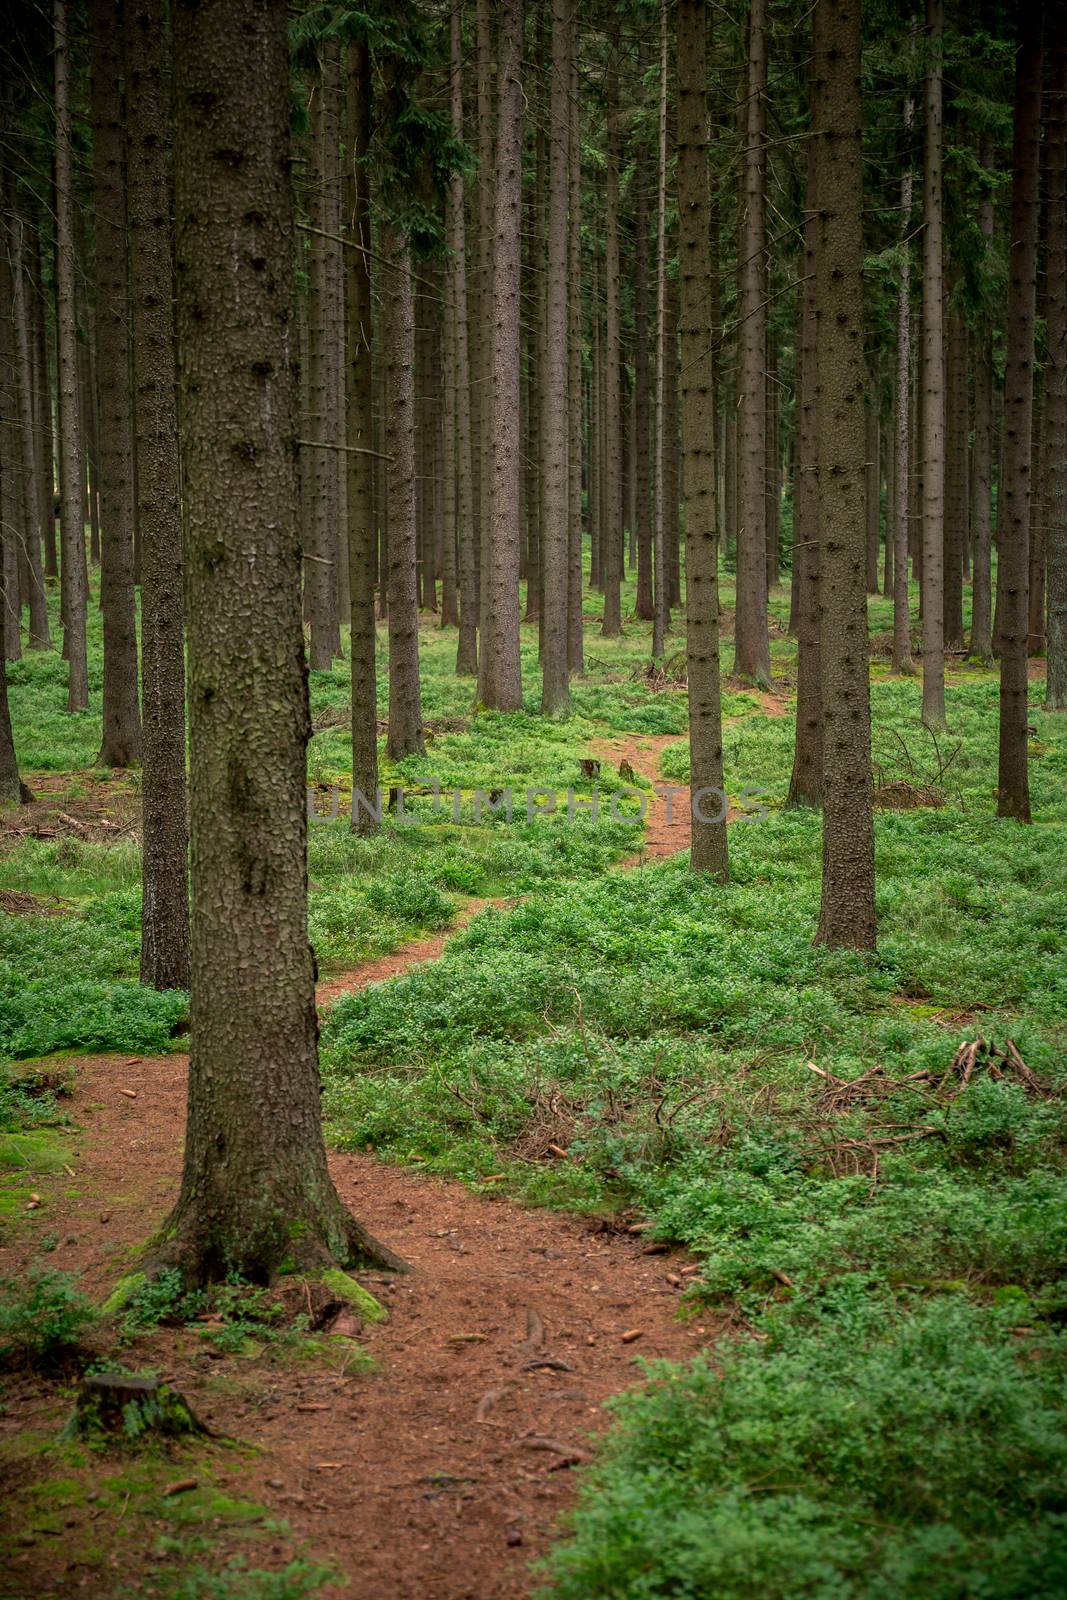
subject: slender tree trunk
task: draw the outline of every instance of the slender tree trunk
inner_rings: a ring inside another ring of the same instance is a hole
[[[425,754],[418,658],[418,596],[415,464],[414,301],[409,241],[395,228],[387,224],[379,232],[380,247],[387,265],[382,281],[383,305],[382,347],[386,369],[386,454],[391,457],[388,484],[389,561],[388,578],[389,700],[387,752],[392,762],[413,754]]]
[[[877,594],[879,590],[880,508],[881,475],[880,420],[876,396],[878,387],[876,374],[869,374],[868,397],[865,409],[866,437],[865,503],[866,511],[866,584],[868,593]]]
[[[637,559],[635,617],[640,620],[654,619],[652,573],[653,539],[650,496],[649,423],[649,386],[648,225],[647,185],[648,163],[644,140],[639,140],[634,155],[633,183],[635,248],[634,253],[634,458],[636,485],[635,528]]]
[[[125,174],[126,142],[121,91],[121,46],[120,13],[116,0],[89,0],[96,285],[95,326],[99,428],[94,456],[99,493],[101,570],[100,599],[103,623],[102,765],[122,768],[139,761],[141,753],[137,637],[134,590],[134,494],[130,367]]]
[[[952,306],[948,312],[947,347],[946,454],[946,497],[944,527],[944,558],[943,619],[944,645],[947,650],[960,650],[964,642],[963,617],[963,561],[966,536],[966,502],[968,431],[966,330],[960,312]]]
[[[781,481],[778,366],[777,343],[768,329],[765,365],[765,476],[766,580],[768,592],[779,584],[781,575],[781,557],[779,527],[779,516]]]
[[[342,209],[350,247],[343,252],[344,295],[346,330],[345,409],[347,456],[346,512],[350,601],[353,795],[351,820],[352,830],[363,835],[377,832],[379,821],[375,807],[378,782],[376,636],[374,597],[377,556],[374,493],[373,457],[362,452],[374,448],[374,380],[371,343],[371,232],[369,178],[366,161],[370,137],[372,83],[370,50],[364,42],[353,42],[349,46],[346,67],[346,122]],[[361,806],[359,794],[369,803]]]
[[[1043,373],[1035,373],[1031,441],[1031,484],[1029,540],[1028,615],[1028,656],[1039,657],[1045,652],[1045,501],[1044,417],[1045,405]],[[1037,318],[1044,322],[1043,283],[1039,275],[1037,299]]]
[[[1042,5],[1037,3],[1019,11],[1015,83],[1011,231],[1004,393],[1004,439],[999,501],[1000,630],[1001,648],[998,816],[1030,822],[1028,770],[1028,541],[1031,482],[1031,448],[1039,196],[1041,87],[1042,75]]]
[[[590,589],[602,588],[602,498],[603,463],[602,440],[602,322],[599,291],[599,259],[594,249],[590,274],[590,306],[591,310],[589,420],[589,509],[591,538]]]
[[[0,658],[0,675],[4,674],[4,661],[18,661],[21,656],[21,614],[19,584],[19,550],[22,525],[20,510],[19,479],[14,463],[20,458],[15,398],[16,376],[11,277],[3,214],[0,208],[0,551],[3,585],[4,651]]]
[[[1048,356],[1045,378],[1048,491],[1046,504],[1048,555],[1048,612],[1046,709],[1067,711],[1067,37],[1062,16],[1051,22],[1048,123],[1047,128],[1048,206],[1047,265],[1048,297],[1046,325]]]
[[[459,452],[457,392],[457,364],[453,274],[454,266],[449,262],[443,286],[442,324],[441,415],[443,435],[441,527],[442,549],[442,583],[439,627],[443,628],[458,625],[458,566],[457,471]],[[446,231],[451,225],[450,216],[446,223]]]
[[[40,229],[34,226],[32,239],[34,402],[39,455],[40,529],[44,555],[44,578],[55,580],[59,577],[56,531],[55,489],[56,477],[49,353],[48,319],[43,278],[43,253]]]
[[[817,144],[815,136],[808,138],[803,237],[804,248],[799,353],[798,447],[794,497],[794,564],[798,573],[797,612],[798,657],[796,722],[794,760],[787,801],[788,806],[818,806],[822,800],[823,725],[820,647],[818,452],[817,410],[818,388],[816,303],[816,246],[818,229]],[[814,104],[811,119],[816,127]]]
[[[169,28],[164,0],[126,0],[123,11],[126,84],[131,333],[138,461],[137,506],[141,553],[143,885],[140,966],[141,983],[160,990],[190,987],[182,538],[179,469],[174,292]]]
[[[771,679],[767,607],[765,457],[765,353],[767,332],[765,251],[765,202],[767,43],[767,0],[753,0],[749,10],[747,102],[743,172],[744,189],[740,271],[740,387],[741,391],[740,522],[738,533],[735,672],[768,687]]]
[[[521,72],[523,41],[523,0],[503,0],[499,8],[498,111],[493,243],[491,450],[491,525],[484,555],[485,563],[482,646],[479,667],[479,703],[504,712],[523,708],[519,640],[519,570],[521,505],[520,396],[520,273],[523,104]]]
[[[569,198],[568,229],[568,560],[568,664],[571,674],[584,672],[583,595],[583,537],[581,495],[582,479],[582,414],[583,392],[582,374],[581,227],[581,165],[577,49],[577,10],[572,8],[570,19],[568,98],[568,176]]]
[[[666,347],[665,360],[665,408],[664,521],[665,633],[670,631],[670,609],[681,604],[680,543],[680,511],[682,484],[682,466],[680,448],[679,381],[679,292],[677,281],[668,280],[665,328]]]
[[[40,519],[41,487],[39,480],[39,460],[35,436],[32,349],[26,267],[25,227],[21,217],[13,209],[9,216],[11,256],[12,308],[15,347],[20,457],[27,512],[22,525],[25,531],[25,562],[28,591],[29,621],[29,648],[51,648],[51,641],[41,559]]]
[[[546,327],[541,469],[544,488],[543,561],[542,713],[549,715],[563,714],[569,705],[568,636],[569,549],[568,542],[569,491],[568,322],[568,203],[570,54],[572,49],[571,0],[551,0],[551,84],[549,114],[550,161],[547,209],[548,247],[546,293],[547,323]]]
[[[896,428],[895,505],[896,521],[891,535],[895,545],[893,665],[894,672],[910,675],[914,670],[911,649],[909,602],[909,536],[911,503],[910,418],[911,322],[910,296],[911,276],[911,253],[908,241],[912,210],[913,172],[909,161],[901,177],[900,224],[901,265],[897,297],[897,359],[895,383]],[[910,143],[914,112],[910,93],[904,102],[903,125],[905,141]]]
[[[706,10],[703,0],[677,0],[677,112],[679,238],[683,456],[686,550],[688,699],[693,810],[691,857],[692,870],[727,879],[728,865],[722,746],[718,617],[718,531],[716,521],[712,360],[707,324],[710,276],[707,78],[706,51]]]
[[[667,126],[669,43],[667,0],[660,0],[660,79],[658,117],[656,297],[655,318],[655,443],[653,561],[653,622],[652,658],[658,660],[663,658],[668,620],[669,586],[665,565],[667,500],[666,470],[667,454],[667,276],[666,235],[667,179]]]
[[[81,475],[73,214],[70,83],[70,44],[71,16],[68,0],[53,0],[54,41],[56,250],[55,269],[60,463],[59,467],[64,635],[64,651],[68,664],[68,713],[88,709],[88,685],[86,635],[87,582]]]
[[[4,636],[7,622],[6,593],[0,593],[0,810],[19,805],[25,797],[20,779],[11,725],[6,671],[3,666],[6,656]],[[3,485],[11,476],[11,462],[0,459],[0,505],[6,498]],[[0,583],[6,585],[3,563],[0,559]],[[0,528],[0,547],[5,541],[4,531]]]
[[[865,576],[865,451],[864,396],[862,116],[860,82],[860,0],[816,0],[814,19],[818,216],[817,257],[818,397],[817,401],[821,638],[824,734],[822,891],[817,943],[871,951],[876,941],[867,603]]]
[[[306,751],[310,722],[301,622],[293,328],[293,215],[289,168],[289,59],[286,12],[251,0],[177,0],[174,9],[178,313],[188,574],[192,904],[192,1019],[187,1132],[181,1194],[160,1238],[157,1261],[176,1263],[192,1283],[238,1274],[266,1284],[290,1263],[304,1273],[326,1265],[397,1264],[348,1214],[329,1177],[321,1128],[313,954],[307,938]]]
[[[334,380],[332,352],[336,341],[331,290],[331,241],[325,237],[329,220],[330,113],[327,107],[327,74],[324,60],[313,75],[310,111],[309,186],[311,232],[308,301],[308,441],[302,453],[302,469],[307,481],[307,547],[304,571],[307,611],[310,628],[310,666],[313,671],[329,671],[335,653],[337,528],[336,463],[333,450],[331,386]]]
[[[491,0],[476,0],[476,71],[478,171],[477,182],[477,307],[476,372],[477,424],[476,428],[479,625],[481,632],[479,648],[479,699],[484,668],[490,570],[489,546],[491,521],[493,368],[493,303],[494,147],[492,114],[491,31]]]
[[[943,569],[943,529],[945,509],[945,374],[942,233],[942,82],[943,0],[925,0],[929,58],[925,83],[925,113],[923,275],[922,423],[923,451],[922,619],[923,623],[923,683],[922,720],[931,731],[942,731],[946,725],[944,676]]]
[[[604,424],[606,432],[606,481],[603,529],[602,569],[604,584],[603,637],[621,636],[621,586],[623,550],[621,450],[622,420],[620,370],[620,275],[618,219],[619,207],[619,105],[618,72],[612,48],[607,80],[607,153],[605,223],[605,299]]]
[[[450,179],[447,199],[446,222],[450,259],[448,271],[451,291],[450,315],[452,319],[455,357],[457,569],[459,617],[456,669],[458,675],[476,675],[478,655],[477,622],[476,518],[474,513],[473,448],[471,397],[464,197],[462,176],[457,170]],[[462,140],[463,131],[461,0],[453,0],[450,17],[451,89],[450,113],[453,136]]]

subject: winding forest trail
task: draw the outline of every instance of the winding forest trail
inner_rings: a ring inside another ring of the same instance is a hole
[[[356,1334],[376,1368],[352,1370],[351,1344],[339,1342],[337,1359],[311,1364],[271,1360],[269,1347],[255,1355],[224,1354],[189,1330],[162,1328],[139,1339],[127,1359],[167,1375],[215,1431],[255,1447],[254,1457],[237,1461],[225,1446],[210,1446],[213,1487],[260,1502],[292,1531],[270,1547],[275,1563],[302,1547],[336,1562],[348,1577],[326,1591],[349,1600],[394,1600],[411,1594],[439,1600],[517,1600],[534,1586],[528,1562],[546,1548],[571,1493],[570,1467],[587,1458],[608,1398],[641,1378],[638,1358],[686,1358],[712,1334],[711,1322],[677,1319],[685,1257],[659,1254],[623,1225],[529,1209],[357,1153],[333,1152],[329,1163],[339,1191],[360,1219],[416,1269],[410,1277],[366,1279],[390,1309],[388,1322],[358,1330],[343,1315],[333,1332]],[[72,1177],[41,1177],[35,1236],[46,1230],[58,1240],[50,1263],[80,1274],[87,1292],[100,1297],[128,1268],[131,1253],[162,1220],[178,1188],[188,1058],[79,1057],[70,1116],[77,1129],[68,1157]],[[63,1539],[27,1536],[14,1560],[12,1593],[37,1596],[80,1589],[95,1594],[158,1571],[148,1554],[159,1527],[115,1526],[85,1503],[71,1507]],[[439,957],[455,927],[320,983],[319,1004]],[[44,1405],[39,1387],[26,1382],[9,1390],[0,1435],[57,1427],[70,1397]],[[660,753],[674,737],[614,740],[596,753],[658,780]],[[688,847],[684,805],[669,828],[653,809],[640,862]],[[0,1275],[25,1272],[35,1249],[26,1229],[0,1252]],[[78,1552],[89,1523],[99,1560],[89,1567]],[[45,1471],[39,1456],[18,1463],[23,1481]],[[462,908],[460,928],[485,906],[509,901],[475,901]],[[224,1552],[228,1538],[224,1524],[214,1530]]]

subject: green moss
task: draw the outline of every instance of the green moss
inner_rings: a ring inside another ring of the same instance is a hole
[[[104,1302],[101,1311],[104,1316],[114,1315],[125,1307],[136,1293],[146,1283],[146,1273],[138,1272],[122,1277]]]
[[[378,1323],[387,1320],[388,1312],[380,1302],[347,1273],[339,1269],[327,1269],[322,1272],[321,1280],[336,1296],[354,1307],[367,1322]]]

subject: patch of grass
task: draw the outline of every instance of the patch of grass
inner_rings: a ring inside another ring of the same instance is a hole
[[[73,1274],[36,1268],[30,1272],[28,1279],[0,1279],[0,1367],[28,1366],[49,1371],[79,1347],[82,1336],[95,1320],[97,1312],[80,1290]]]

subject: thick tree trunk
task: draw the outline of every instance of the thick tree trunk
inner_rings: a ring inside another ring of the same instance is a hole
[[[1053,23],[1050,44],[1049,105],[1047,132],[1048,203],[1047,265],[1047,330],[1048,362],[1045,375],[1047,460],[1046,518],[1048,558],[1048,610],[1046,707],[1050,710],[1067,711],[1067,31],[1061,14]]]
[[[620,331],[619,188],[619,104],[618,71],[612,49],[607,82],[607,146],[604,289],[605,321],[603,418],[606,437],[606,469],[601,560],[604,589],[603,637],[618,637],[622,634],[621,589],[623,550],[621,449],[622,423],[620,368],[621,335]]]
[[[1004,438],[998,513],[1000,585],[1000,638],[1001,648],[998,816],[1030,822],[1028,770],[1028,538],[1031,485],[1031,444],[1036,298],[1042,60],[1042,5],[1037,3],[1019,11],[1015,84],[1011,232],[1004,391]]]
[[[859,0],[816,0],[814,23],[818,217],[817,257],[818,397],[817,402],[821,639],[824,735],[822,891],[817,943],[871,951],[876,943],[869,675],[865,565],[865,474],[862,174]]]
[[[188,580],[191,783],[192,1013],[188,1119],[181,1194],[157,1244],[159,1262],[176,1261],[190,1282],[220,1279],[233,1271],[262,1284],[290,1266],[306,1272],[328,1263],[398,1265],[348,1214],[329,1177],[321,1129],[313,955],[307,939],[306,750],[310,723],[300,608],[293,329],[293,216],[289,169],[289,60],[286,13],[251,0],[177,0],[174,9],[178,307]]]
[[[911,253],[908,241],[912,211],[913,173],[909,162],[901,178],[901,209],[900,228],[901,264],[897,298],[897,337],[895,391],[895,524],[886,539],[892,538],[895,546],[893,654],[894,672],[910,675],[914,670],[911,648],[909,602],[909,534],[911,505],[910,412],[911,332],[910,292],[911,276]],[[910,142],[914,110],[910,94],[905,99],[903,121],[904,139]]]
[[[353,795],[351,821],[353,831],[366,835],[377,831],[379,822],[375,805],[378,783],[376,637],[374,606],[377,548],[374,503],[373,455],[363,453],[374,448],[373,404],[374,388],[371,344],[371,232],[369,182],[366,160],[370,135],[372,81],[370,53],[364,42],[349,45],[346,72],[346,126],[342,208],[350,247],[344,251],[344,304],[346,331],[345,398],[347,483],[346,494],[351,670]],[[359,794],[369,803],[360,805]]]
[[[723,782],[718,613],[718,531],[716,521],[712,361],[707,325],[710,266],[706,24],[704,0],[679,0],[677,12],[677,123],[682,405],[686,556],[688,696],[693,808],[691,858],[692,870],[712,874],[725,881],[728,874],[726,811]]]
[[[121,91],[121,32],[118,0],[89,0],[96,288],[95,313],[96,387],[100,415],[94,457],[99,496],[101,574],[100,598],[103,626],[102,765],[122,768],[137,762],[141,755],[137,636],[134,588],[134,527],[135,523],[129,329],[128,264],[125,178],[126,140]]]
[[[544,394],[541,465],[544,493],[543,560],[542,713],[549,715],[563,714],[569,706],[568,640],[569,551],[568,536],[569,499],[568,316],[568,106],[572,36],[570,0],[552,0],[551,84],[549,114],[550,168],[548,178],[547,222],[548,236]]]
[[[142,983],[158,989],[188,988],[190,981],[182,545],[175,341],[169,33],[165,0],[126,0],[123,17],[128,110],[128,191],[133,369],[138,460],[137,507],[141,553],[143,884],[140,970]]]
[[[943,196],[942,189],[942,84],[943,0],[925,0],[929,58],[925,83],[925,114],[923,274],[922,425],[922,521],[923,723],[933,732],[945,729],[943,590],[943,529],[945,509],[945,376],[942,229]]]
[[[493,238],[491,431],[490,436],[490,526],[484,554],[482,645],[479,666],[478,701],[483,705],[503,712],[523,708],[519,640],[519,572],[521,507],[520,394],[520,274],[523,103],[521,72],[523,37],[523,0],[504,0],[499,7],[498,113]]]
[[[56,250],[55,255],[56,325],[58,375],[59,459],[64,655],[68,663],[68,711],[72,713],[88,709],[88,682],[86,636],[87,575],[86,570],[80,442],[73,211],[70,82],[70,32],[72,24],[69,0],[53,0],[54,49]]]
[[[749,13],[747,99],[743,172],[744,192],[741,234],[740,287],[740,524],[738,532],[735,672],[768,687],[771,677],[767,607],[765,457],[765,353],[767,332],[765,251],[766,95],[767,73],[767,0],[752,0]]]
[[[459,633],[456,663],[457,675],[477,675],[478,647],[478,611],[476,554],[477,524],[474,508],[473,422],[472,416],[463,176],[458,171],[450,178],[446,217],[450,256],[451,314],[454,330],[456,402],[457,574],[459,597]],[[461,140],[463,132],[461,0],[453,0],[450,19],[451,90],[451,120],[453,136]]]
[[[808,139],[803,237],[804,255],[799,348],[798,444],[794,497],[794,565],[798,575],[797,598],[798,669],[794,759],[787,801],[788,806],[819,806],[822,798],[823,750],[822,686],[820,652],[818,452],[817,409],[818,387],[816,303],[816,250],[818,227],[817,170],[817,142],[813,136]]]
[[[386,454],[391,457],[388,483],[389,564],[388,581],[389,704],[387,751],[390,761],[425,752],[418,659],[418,592],[415,463],[414,301],[409,240],[396,229],[387,225],[380,230],[380,246],[387,266],[382,281],[383,307],[382,345],[386,371]]]

